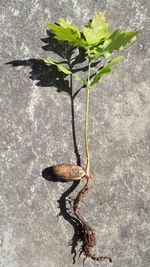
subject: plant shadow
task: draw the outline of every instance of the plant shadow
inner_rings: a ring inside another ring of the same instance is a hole
[[[49,87],[54,86],[57,90],[58,93],[65,92],[69,95],[70,99],[71,108],[72,124],[72,135],[74,147],[74,152],[76,156],[76,164],[80,166],[81,164],[81,159],[77,143],[75,125],[74,106],[74,102],[75,98],[84,86],[82,86],[74,93],[73,88],[72,76],[69,76],[59,71],[57,67],[53,65],[48,66],[41,60],[32,58],[25,60],[16,60],[5,63],[14,66],[12,67],[22,66],[26,67],[30,66],[31,70],[28,77],[34,81],[37,81],[36,85],[42,87]],[[76,49],[73,47],[60,42],[54,39],[53,35],[47,31],[48,37],[41,39],[44,44],[42,48],[45,51],[50,51],[55,53],[62,58],[62,61],[56,63],[66,64],[69,70],[70,70],[74,73],[82,71],[83,72],[87,71],[88,68],[85,64],[85,55],[81,49],[79,49],[79,52],[76,56]],[[59,215],[61,216],[73,226],[74,230],[74,234],[70,243],[71,247],[71,252],[73,255],[73,263],[75,263],[75,258],[77,254],[76,249],[78,242],[83,239],[82,234],[82,226],[78,219],[75,218],[71,213],[71,208],[67,209],[67,204],[69,196],[75,189],[78,185],[80,181],[75,181],[61,196],[57,201],[59,205],[60,211]],[[49,181],[54,182],[58,182],[58,179],[55,179],[52,174],[50,166],[42,171],[42,177]],[[92,64],[93,67],[99,63],[97,62]],[[78,64],[83,65],[79,69]]]
[[[77,253],[76,249],[79,242],[83,240],[82,224],[81,224],[79,220],[75,218],[76,217],[72,215],[71,208],[69,207],[69,208],[67,207],[69,203],[69,206],[71,206],[72,205],[72,201],[69,196],[76,188],[79,185],[80,181],[74,181],[68,189],[63,193],[62,193],[61,197],[57,200],[59,209],[60,209],[60,213],[56,216],[63,216],[63,218],[71,224],[74,230],[74,233],[72,238],[70,242],[69,241],[69,246],[71,246],[71,253],[73,256],[73,264],[75,264],[75,260],[77,255]],[[65,181],[59,180],[54,177],[52,173],[52,167],[48,167],[42,171],[42,177],[51,182],[60,182],[65,183]]]

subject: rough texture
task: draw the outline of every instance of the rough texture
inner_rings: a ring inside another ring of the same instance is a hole
[[[48,181],[42,177],[42,171],[49,166],[64,162],[69,163],[76,163],[72,134],[72,122],[70,97],[63,83],[58,84],[59,89],[45,81],[38,83],[40,71],[35,68],[32,59],[41,56],[41,51],[45,57],[48,53],[51,58],[58,58],[53,53],[40,49],[45,44],[39,39],[47,37],[44,27],[45,20],[54,22],[60,17],[65,17],[75,23],[83,25],[95,12],[107,9],[107,18],[112,30],[118,27],[128,30],[145,27],[145,32],[139,36],[135,44],[124,51],[125,61],[114,68],[113,75],[104,79],[93,91],[91,96],[90,117],[90,144],[92,161],[91,168],[94,179],[91,189],[86,197],[86,202],[82,204],[82,212],[94,228],[97,234],[97,246],[94,252],[101,255],[110,255],[113,260],[112,265],[106,262],[98,263],[87,260],[86,266],[141,267],[149,267],[150,259],[150,156],[150,100],[149,77],[149,58],[150,54],[149,41],[149,22],[150,0],[126,0],[89,1],[65,0],[25,0],[11,0],[7,1],[1,0],[1,58],[0,121],[0,168],[1,172],[0,203],[1,207],[0,218],[0,267],[68,267],[72,266],[71,248],[68,244],[74,233],[73,223],[70,224],[65,211],[65,196],[73,190],[66,191],[72,183],[57,183]],[[75,98],[75,122],[77,143],[83,166],[84,164],[83,121],[84,103],[84,90]],[[76,266],[82,266],[82,256],[76,259]],[[4,63],[19,60],[17,67]],[[73,80],[73,90],[79,89],[80,84]],[[80,185],[70,195],[75,196],[79,189]],[[64,216],[57,216],[60,212],[59,205]]]

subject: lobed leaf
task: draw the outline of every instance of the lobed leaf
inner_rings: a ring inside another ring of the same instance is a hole
[[[85,51],[85,55],[87,55],[90,62],[99,60],[100,57],[108,58],[115,50],[123,50],[128,43],[133,43],[136,39],[137,34],[141,32],[142,30],[133,31],[125,32],[120,29],[118,29],[111,34],[108,31],[108,26],[110,25],[105,22],[105,12],[100,12],[94,15],[93,20],[90,20],[88,24],[84,27],[82,32],[80,32],[77,25],[72,25],[66,22],[65,18],[60,18],[57,24],[50,24],[52,23],[47,24],[48,29],[53,35],[54,33],[54,38],[60,41],[65,42],[75,47],[82,47]],[[42,59],[45,63],[49,65],[51,64],[56,65],[58,69],[67,75],[70,74],[74,76],[78,80],[79,80],[87,86],[91,86],[95,84],[100,80],[102,76],[107,76],[111,71],[111,66],[123,60],[123,57],[119,56],[114,58],[107,63],[97,71],[91,84],[87,83],[88,82],[77,75],[73,73],[60,64],[50,61],[46,59]]]
[[[136,39],[136,35],[142,31],[142,30],[127,32],[123,32],[122,30],[118,29],[116,31],[112,33],[112,34],[109,38],[109,39],[105,41],[101,50],[101,55],[104,55],[106,58],[110,56],[114,50],[123,50],[126,46],[129,43],[133,43]]]
[[[94,29],[98,28],[97,29],[101,27],[101,24],[102,26],[105,22],[105,16],[106,12],[98,12],[100,13],[96,13],[92,20],[91,24],[91,28],[96,28]]]
[[[98,83],[98,82],[102,77],[103,76],[108,76],[110,74],[112,65],[116,64],[117,63],[118,63],[124,59],[124,57],[122,56],[117,56],[107,63],[97,71],[91,84],[91,86],[92,86]]]
[[[59,24],[62,28],[67,29],[68,28],[74,31],[78,32],[78,26],[76,25],[72,25],[66,22],[67,21],[63,18],[59,18]]]
[[[109,24],[104,23],[100,30],[97,31],[97,30],[86,27],[83,29],[83,33],[85,37],[87,43],[89,47],[90,47],[94,45],[98,44],[102,41],[100,40],[107,39],[110,35],[108,31],[107,33],[108,25]]]
[[[54,24],[48,23],[47,26],[48,30],[53,34],[54,34],[54,38],[60,41],[65,42],[75,47],[80,47],[84,49],[86,54],[92,61],[97,60],[101,57],[108,58],[112,54],[114,50],[121,50],[125,48],[128,43],[133,43],[136,39],[137,34],[141,32],[142,30],[127,32],[125,32],[120,29],[118,29],[111,34],[108,32],[108,28],[109,24],[105,20],[105,12],[100,12],[94,15],[93,20],[90,20],[87,26],[83,28],[83,32],[80,32],[77,25],[72,25],[66,22],[65,18],[59,18],[58,24]]]
[[[69,43],[70,45],[75,46],[82,47],[86,47],[87,45],[84,39],[82,38],[77,26],[75,25],[71,25],[66,22],[64,18],[60,18],[59,21],[59,25],[48,23],[46,25],[50,33],[54,34],[55,39],[59,40],[60,41],[65,41]]]
[[[90,48],[90,53],[91,60],[97,60],[101,57],[103,57],[108,58],[114,51],[115,50],[123,50],[126,46],[128,43],[132,43],[135,42],[137,34],[144,30],[140,30],[133,32],[123,32],[122,30],[118,29],[112,33],[107,39],[103,40],[103,43],[99,43],[99,44]]]
[[[106,23],[105,22],[105,12],[99,12],[94,16],[92,20],[83,30],[83,34],[88,45],[88,47],[90,47],[97,44],[101,42],[102,39],[106,39],[111,35],[107,31],[109,25]]]

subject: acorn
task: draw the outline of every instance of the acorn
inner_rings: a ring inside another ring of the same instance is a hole
[[[57,164],[59,165],[52,166],[52,173],[54,176],[55,177],[62,180],[67,181],[72,181],[79,180],[85,176],[85,172],[83,168],[77,165],[73,164]]]

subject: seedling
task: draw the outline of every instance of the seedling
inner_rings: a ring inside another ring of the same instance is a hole
[[[57,24],[47,23],[47,29],[57,40],[64,43],[68,47],[72,46],[78,55],[82,52],[87,61],[87,77],[83,78],[74,73],[71,69],[68,69],[62,65],[51,60],[43,58],[40,59],[48,66],[55,65],[58,69],[66,75],[71,75],[81,82],[83,85],[83,90],[85,90],[86,96],[85,124],[84,135],[85,144],[86,164],[85,168],[72,164],[60,164],[52,167],[52,171],[55,176],[66,181],[72,181],[84,178],[86,179],[86,183],[78,194],[74,201],[74,205],[73,205],[75,217],[79,220],[82,225],[83,238],[82,251],[85,256],[84,260],[88,257],[94,260],[99,261],[107,259],[111,262],[112,261],[110,257],[102,256],[98,257],[92,254],[91,250],[96,244],[96,239],[94,230],[91,227],[84,219],[80,212],[80,202],[89,188],[89,185],[93,178],[90,173],[90,152],[88,138],[88,125],[89,103],[89,97],[94,87],[103,77],[108,76],[111,72],[113,65],[123,61],[124,57],[119,55],[114,57],[111,56],[117,51],[120,53],[129,43],[131,44],[135,42],[137,36],[142,30],[124,32],[120,29],[115,30],[112,34],[108,30],[109,24],[105,20],[105,12],[98,12],[80,32],[77,25],[72,25],[66,22],[65,18],[60,18]],[[99,65],[101,64],[94,73],[92,71],[94,67]],[[102,65],[101,62],[105,62]]]

